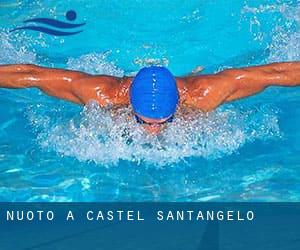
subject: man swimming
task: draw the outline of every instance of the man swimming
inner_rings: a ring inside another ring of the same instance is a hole
[[[110,104],[118,106],[125,105],[131,105],[137,122],[141,123],[147,131],[153,134],[157,134],[166,122],[171,122],[179,104],[206,112],[211,111],[223,103],[250,96],[263,90],[269,86],[296,86],[300,84],[300,62],[286,62],[236,69],[228,69],[215,74],[181,77],[174,78],[168,69],[164,67],[154,66],[142,68],[135,77],[117,77],[102,75],[92,75],[81,72],[68,70],[48,68],[28,64],[6,65],[0,65],[0,88],[38,88],[49,95],[83,105],[91,100],[95,100],[103,107]]]

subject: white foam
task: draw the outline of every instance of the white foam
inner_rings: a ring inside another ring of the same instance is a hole
[[[69,119],[53,121],[57,116],[64,116],[64,114],[56,110],[47,115],[40,116],[42,106],[33,106],[28,112],[28,117],[37,134],[37,141],[44,150],[54,151],[61,155],[74,157],[81,161],[92,161],[105,166],[117,165],[120,160],[163,166],[183,161],[188,157],[203,157],[207,159],[216,159],[235,152],[246,143],[256,140],[264,140],[280,137],[280,133],[276,111],[269,109],[259,112],[251,110],[241,111],[232,107],[222,110],[218,110],[207,115],[198,112],[181,110],[173,123],[168,124],[164,131],[158,136],[149,135],[133,118],[130,108],[125,108],[114,110],[110,108],[105,109],[101,108],[93,101],[86,105],[80,115]]]
[[[269,62],[285,61],[289,61],[300,60],[300,6],[296,7],[290,7],[282,9],[282,15],[286,18],[288,23],[286,27],[276,26],[274,27],[272,41],[269,47],[270,51]]]
[[[36,54],[33,52],[28,50],[28,48],[20,42],[18,42],[18,37],[20,37],[16,34],[12,35],[9,35],[9,33],[4,31],[0,31],[0,64],[4,64],[25,63],[35,63],[36,61]]]
[[[264,23],[260,21],[260,14],[265,13],[276,13],[281,15],[284,22],[279,24],[275,24],[273,28],[269,30],[272,40],[268,47],[269,51],[269,56],[267,59],[268,63],[272,62],[300,60],[300,6],[290,6],[285,3],[279,3],[269,5],[260,5],[257,7],[252,7],[247,5],[242,9],[242,14],[249,13],[253,16],[250,17],[250,32],[252,32],[255,40],[262,41],[266,36],[261,30],[261,26]]]
[[[100,53],[92,53],[80,56],[79,58],[70,58],[67,63],[67,66],[69,69],[82,71],[93,74],[103,74],[117,76],[121,77],[124,75],[124,71],[116,66],[115,66],[113,62],[108,61],[107,57],[110,54],[109,50],[108,52]]]

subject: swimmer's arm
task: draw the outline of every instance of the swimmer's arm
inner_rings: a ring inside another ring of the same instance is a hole
[[[283,86],[292,87],[300,85],[300,62],[285,62],[283,63],[275,63],[259,66],[238,69],[228,70],[228,73],[235,83],[236,83],[237,87],[236,91],[226,98],[226,101],[231,101],[253,95],[262,91],[266,88],[270,86]]]
[[[269,86],[296,86],[300,84],[300,62],[288,62],[286,63],[276,63],[265,65],[245,68],[225,70],[213,75],[205,75],[185,78],[186,93],[184,96],[184,100],[186,104],[202,110],[202,111],[209,112],[216,108],[223,103],[250,96],[262,91]]]
[[[88,76],[89,75],[80,72],[58,69],[48,68],[30,64],[16,64],[14,65],[0,65],[0,87],[5,88],[38,88],[47,94],[52,96],[70,101],[77,103],[81,103],[80,99],[73,93],[73,87],[74,83],[80,79]]]
[[[98,101],[100,105],[105,104],[105,102],[110,101],[114,105],[115,98],[112,98],[114,93],[120,86],[121,78],[106,76],[95,76],[76,71],[59,69],[47,68],[29,64],[19,64],[15,65],[0,65],[0,88],[38,88],[49,95],[76,103],[80,104],[84,104],[93,99]]]

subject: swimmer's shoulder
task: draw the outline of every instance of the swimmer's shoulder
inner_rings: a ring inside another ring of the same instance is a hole
[[[235,84],[232,84],[232,77],[225,74],[208,74],[210,75],[192,76],[177,79],[178,88],[180,93],[181,103],[187,106],[194,108],[199,109],[205,112],[208,112],[213,110],[225,101],[228,96],[234,91]]]
[[[96,100],[100,106],[115,105],[122,105],[128,104],[129,99],[128,96],[128,92],[131,81],[130,77],[123,77],[123,78],[105,75],[89,75],[76,81],[75,81],[73,85],[73,89],[77,96],[81,99],[83,104],[85,104],[91,100]]]
[[[176,77],[177,88],[178,88],[180,96],[180,100],[181,104],[189,105],[193,106],[195,94],[199,94],[199,92],[204,92],[214,83],[211,81],[209,81],[209,76],[208,78],[206,75],[196,76],[180,77]]]

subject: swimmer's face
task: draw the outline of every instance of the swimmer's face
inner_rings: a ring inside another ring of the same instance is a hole
[[[135,114],[137,118],[142,121],[143,122],[141,122],[144,129],[148,132],[153,135],[156,135],[160,133],[164,126],[167,120],[169,120],[170,117],[162,119],[157,119],[149,118],[139,115]]]

